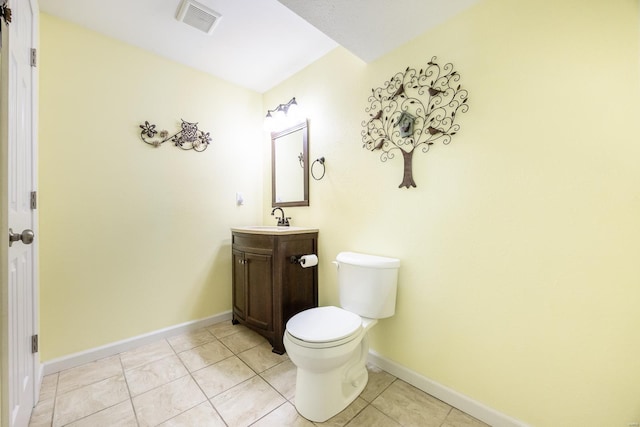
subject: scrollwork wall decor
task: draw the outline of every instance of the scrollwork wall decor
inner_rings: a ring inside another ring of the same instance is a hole
[[[425,154],[433,144],[439,141],[447,146],[461,127],[455,122],[459,113],[468,112],[468,92],[459,85],[460,76],[450,62],[441,67],[434,56],[424,69],[416,70],[407,66],[406,71],[397,73],[381,87],[374,89],[368,99],[369,105],[365,110],[371,118],[362,122],[363,129],[361,133],[364,148],[371,151],[381,151],[381,160],[384,162],[395,157],[397,150],[403,155],[404,169],[403,179],[399,187],[416,187],[412,171],[412,159],[414,151],[419,147]]]
[[[8,7],[7,2],[6,0],[1,4],[0,5],[0,18],[4,20],[5,24],[8,25],[12,22],[12,10]]]
[[[205,151],[211,141],[210,133],[199,130],[196,123],[187,122],[182,119],[181,130],[170,136],[167,130],[157,131],[155,124],[151,124],[147,121],[143,124],[138,126],[142,129],[140,136],[143,142],[153,146],[158,147],[167,141],[171,141],[176,146],[184,150],[193,150],[200,152]]]

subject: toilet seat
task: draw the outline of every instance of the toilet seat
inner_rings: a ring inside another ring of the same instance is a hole
[[[327,306],[309,309],[299,313],[294,316],[287,322],[286,329],[290,336],[295,339],[314,346],[330,346],[349,341],[360,333],[362,329],[362,318],[356,314],[335,306]]]

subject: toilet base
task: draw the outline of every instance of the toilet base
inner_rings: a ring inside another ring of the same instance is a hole
[[[368,331],[376,324],[378,320],[363,318],[362,329],[359,336],[348,342],[335,347],[313,348],[302,346],[286,331],[284,336],[283,341],[290,359],[297,367],[296,384],[295,406],[300,415],[314,422],[323,422],[334,416],[343,410],[357,398],[364,389],[368,381],[368,372],[366,368],[366,364],[369,347],[369,338]]]
[[[349,372],[345,373],[344,369],[337,369],[331,372],[315,373],[297,368],[295,404],[296,409],[304,418],[316,422],[323,422],[342,411],[357,398],[364,389],[368,381],[368,373],[366,367],[362,366],[352,367]]]

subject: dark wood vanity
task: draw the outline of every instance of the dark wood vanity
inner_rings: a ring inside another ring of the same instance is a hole
[[[240,323],[266,337],[273,346],[273,352],[283,355],[285,351],[282,339],[287,321],[294,315],[301,311],[318,306],[318,289],[317,266],[304,268],[296,260],[303,255],[317,253],[318,229],[295,227],[248,227],[232,228],[232,322],[236,324]]]

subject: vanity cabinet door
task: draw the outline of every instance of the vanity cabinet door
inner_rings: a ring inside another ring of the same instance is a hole
[[[233,314],[233,323],[237,324],[238,320],[244,321],[246,318],[246,311],[247,303],[246,299],[245,260],[244,252],[233,249],[232,254],[233,259],[232,270],[233,285],[232,288]]]
[[[245,253],[246,295],[247,293],[246,322],[267,331],[273,331],[273,292],[272,269],[272,257],[269,255],[249,253]]]

